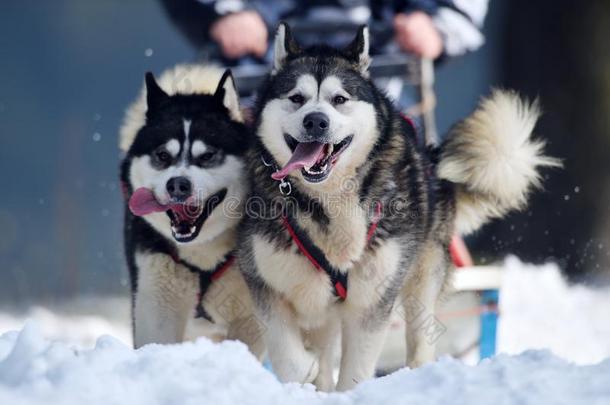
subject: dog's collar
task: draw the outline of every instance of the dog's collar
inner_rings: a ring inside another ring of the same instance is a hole
[[[203,318],[211,322],[214,322],[211,316],[207,312],[203,306],[203,300],[207,291],[213,282],[221,278],[224,273],[228,270],[235,261],[236,258],[233,252],[230,252],[212,269],[205,270],[191,264],[180,258],[175,251],[171,256],[175,263],[183,265],[191,272],[197,275],[199,279],[199,291],[197,297],[197,303],[195,309],[195,318]]]
[[[262,152],[261,155],[261,160],[264,166],[271,168],[275,172],[280,171],[277,165],[272,158],[268,153]],[[292,187],[291,183],[284,179],[279,180],[279,189],[280,193],[284,196],[289,196],[292,191]]]
[[[282,215],[282,224],[289,234],[292,240],[297,246],[300,252],[304,255],[317,271],[322,271],[326,273],[330,279],[333,289],[334,294],[340,301],[344,301],[347,297],[348,279],[348,274],[340,271],[331,265],[326,257],[320,248],[316,246],[307,233],[297,223],[292,216],[285,211]],[[370,242],[375,233],[382,215],[382,204],[378,200],[375,206],[375,212],[367,233],[367,244]]]

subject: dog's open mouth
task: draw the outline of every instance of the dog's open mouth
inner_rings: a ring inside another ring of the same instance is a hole
[[[172,235],[177,242],[183,243],[187,243],[195,239],[198,235],[203,225],[212,212],[224,199],[228,190],[225,187],[202,202],[194,198],[190,198],[183,202],[171,202],[167,204],[162,204],[157,201],[152,191],[147,188],[139,188],[132,195],[129,201],[129,208],[134,215],[141,216],[149,214],[153,212],[161,212],[165,211],[170,219],[171,229]]]
[[[307,181],[313,183],[318,183],[326,179],[330,174],[340,155],[351,143],[353,136],[351,135],[344,138],[341,142],[334,144],[330,143],[310,142],[299,142],[291,136],[286,134],[284,137],[287,144],[293,153],[292,156],[283,168],[272,174],[272,178],[276,180],[281,180],[295,170],[300,169],[303,177]]]

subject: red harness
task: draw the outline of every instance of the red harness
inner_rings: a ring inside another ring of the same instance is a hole
[[[208,270],[204,270],[185,261],[177,256],[177,252],[171,256],[175,263],[183,265],[190,271],[198,276],[199,280],[199,291],[197,297],[197,303],[195,308],[196,318],[204,318],[211,322],[214,322],[203,306],[203,298],[213,282],[221,278],[225,272],[229,269],[236,259],[235,255],[232,253],[227,254],[213,269]]]
[[[293,219],[284,213],[282,216],[282,223],[288,232],[291,238],[298,248],[301,253],[305,256],[317,271],[326,273],[329,277],[334,290],[334,294],[342,301],[347,298],[348,277],[347,273],[338,270],[331,265],[322,251],[314,244],[305,231],[301,229]],[[375,212],[367,233],[367,244],[372,239],[382,215],[382,204],[378,201],[375,206]]]

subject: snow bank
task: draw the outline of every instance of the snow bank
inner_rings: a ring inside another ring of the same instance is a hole
[[[49,309],[35,308],[21,315],[0,313],[0,331],[17,330],[0,336],[0,405],[73,404],[147,404],[292,404],[461,403],[468,404],[489,403],[516,404],[569,403],[610,404],[610,359],[599,362],[610,355],[610,325],[607,314],[610,303],[610,291],[566,285],[556,266],[528,267],[512,257],[505,262],[500,305],[501,314],[498,333],[498,350],[507,352],[473,367],[449,358],[416,370],[403,369],[386,377],[362,383],[349,393],[318,394],[311,385],[281,384],[251,356],[243,345],[237,342],[212,343],[205,339],[174,346],[151,345],[136,351],[130,349],[129,300],[78,301],[66,306]],[[533,348],[545,348],[551,351],[526,351]],[[35,320],[23,329],[26,319]],[[559,357],[581,364],[576,366]],[[96,337],[110,333],[113,337]]]
[[[610,356],[610,323],[608,313],[610,309],[610,289],[595,289],[580,285],[568,285],[555,265],[536,266],[524,264],[514,257],[510,257],[505,261],[500,301],[500,319],[498,333],[498,351],[511,354],[515,354],[531,349],[548,349],[557,356],[581,364],[594,364]]]
[[[500,313],[498,332],[498,352],[517,354],[530,349],[548,349],[557,356],[581,364],[594,364],[610,356],[610,324],[607,313],[610,308],[610,289],[591,289],[580,285],[571,286],[566,283],[557,267],[551,264],[539,267],[525,264],[514,258],[508,258],[504,264],[503,285],[500,297]],[[28,319],[35,321],[45,337],[86,348],[92,347],[100,335],[109,334],[128,345],[131,344],[130,307],[128,297],[114,298],[77,299],[59,306],[46,308],[34,307],[23,313],[0,311],[0,333],[22,329]],[[402,331],[391,345],[397,346],[390,351],[393,358],[404,359],[404,335]],[[459,343],[453,335],[447,334],[438,341],[448,347],[444,339],[453,344]],[[467,327],[475,326],[475,336],[478,317],[467,319]],[[464,338],[467,345],[477,337],[467,333]]]
[[[97,300],[99,314],[95,315],[90,314],[95,311],[90,308],[88,303],[84,303],[80,300],[70,303],[71,307],[84,313],[68,314],[65,308],[54,308],[32,307],[25,313],[20,314],[8,313],[0,313],[0,333],[10,331],[22,329],[26,322],[30,321],[34,322],[46,338],[67,343],[78,345],[82,347],[92,347],[101,335],[110,335],[126,343],[131,343],[131,329],[129,313],[128,300],[111,299]],[[117,313],[121,316],[108,313],[104,314],[99,308],[107,308],[118,309]]]
[[[21,332],[10,332],[0,336],[0,404],[53,404],[66,405],[127,404],[131,405],[180,404],[370,404],[413,403],[442,404],[450,403],[481,404],[497,403],[508,404],[572,403],[607,404],[610,400],[610,359],[595,366],[576,366],[559,359],[548,352],[529,352],[513,357],[502,355],[473,367],[448,358],[416,370],[403,369],[389,376],[363,383],[348,393],[317,393],[311,385],[281,384],[250,355],[245,346],[237,342],[213,343],[203,338],[195,342],[169,346],[151,345],[135,351],[112,337],[101,337],[93,349],[83,350],[73,348],[65,344],[44,339],[36,327],[29,323]]]

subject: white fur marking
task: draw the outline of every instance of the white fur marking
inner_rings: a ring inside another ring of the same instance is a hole
[[[185,135],[187,140],[189,139],[191,123],[192,123],[191,120],[188,120],[184,119],[183,122]]]
[[[276,34],[274,44],[274,67],[271,74],[276,74],[278,70],[280,70],[287,55],[287,51],[285,47],[285,27],[282,23],[278,28]]]
[[[345,97],[349,99],[351,97],[343,87],[341,80],[336,76],[327,76],[322,82],[320,86],[320,98],[321,100],[325,99],[331,101],[334,96],[340,95]]]
[[[194,140],[191,150],[191,154],[193,158],[196,158],[200,156],[204,153],[206,152],[207,148],[205,144],[201,141],[200,140],[196,140],[195,142]]]
[[[225,82],[223,88],[225,92],[223,100],[223,105],[227,108],[232,119],[239,122],[243,122],[243,118],[239,104],[239,96],[234,82],[232,78],[228,78]]]
[[[173,157],[177,156],[180,150],[180,146],[179,142],[175,139],[172,139],[166,143],[165,148]]]
[[[289,96],[299,93],[307,99],[315,100],[319,90],[317,81],[313,75],[307,74],[299,77],[293,90],[288,93],[288,97]]]
[[[183,119],[183,124],[185,136],[184,149],[183,147],[182,160],[185,165],[188,159],[188,152],[190,148],[190,134],[191,120],[189,120]]]

